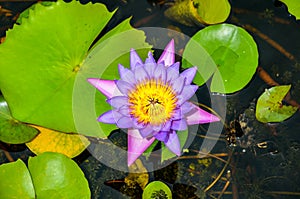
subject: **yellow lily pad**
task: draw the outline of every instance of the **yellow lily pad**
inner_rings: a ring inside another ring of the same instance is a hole
[[[78,134],[64,133],[50,129],[38,126],[33,125],[29,125],[39,130],[40,132],[33,140],[27,143],[26,144],[29,149],[34,153],[38,155],[45,152],[55,152],[63,154],[69,157],[70,158],[76,157],[78,155],[83,152],[90,143],[87,138],[83,136]]]

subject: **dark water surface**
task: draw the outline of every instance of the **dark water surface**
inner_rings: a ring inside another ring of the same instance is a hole
[[[229,146],[225,139],[225,130],[208,158],[196,158],[200,146],[206,133],[207,125],[202,125],[198,132],[191,132],[198,135],[189,148],[189,153],[184,154],[182,159],[176,161],[163,169],[149,173],[150,180],[161,180],[169,185],[172,189],[174,198],[214,198],[271,199],[300,198],[300,116],[299,111],[291,118],[283,122],[274,124],[265,124],[258,122],[255,118],[255,105],[257,99],[265,89],[269,87],[256,73],[251,82],[242,90],[231,95],[225,96],[227,100],[226,115],[226,122],[228,126],[231,121],[235,120],[242,125],[244,133],[239,137],[235,147]],[[232,9],[231,14],[227,22],[244,27],[252,27],[257,30],[247,29],[257,43],[259,54],[259,65],[276,81],[280,84],[292,84],[291,95],[296,101],[300,102],[300,62],[296,61],[300,59],[300,25],[293,16],[289,15],[285,6],[271,0],[239,0],[231,0]],[[158,27],[171,28],[190,36],[196,33],[202,27],[188,27],[167,19],[163,14],[164,10],[173,2],[169,1],[124,0],[112,1],[103,1],[110,11],[119,8],[106,30],[111,29],[124,19],[132,16],[131,24],[136,28],[145,27]],[[80,165],[89,181],[92,194],[92,198],[141,198],[142,189],[138,186],[129,186],[124,183],[124,179],[128,174],[107,167],[86,152],[75,159]],[[1,143],[1,147],[10,150],[14,158],[20,157],[25,160],[32,154],[23,146],[11,146]],[[7,2],[0,2],[0,4],[4,8],[11,10],[14,15],[20,12],[32,4],[32,2]],[[5,36],[5,30],[13,25],[14,18],[0,16],[0,37]],[[292,60],[269,44],[263,35],[267,36],[282,46],[288,52],[296,58]],[[110,139],[122,146],[126,146],[126,134],[113,133]],[[209,105],[209,96],[206,88],[200,88],[197,95],[202,103]],[[8,161],[1,150],[0,155],[0,163]],[[230,164],[223,163],[230,159]],[[149,43],[154,41],[148,38]]]

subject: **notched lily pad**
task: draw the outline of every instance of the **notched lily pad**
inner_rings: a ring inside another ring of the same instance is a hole
[[[105,5],[100,3],[88,3],[84,5],[77,1],[67,3],[61,0],[45,5],[45,3],[37,3],[30,8],[22,15],[20,25],[15,24],[12,30],[8,30],[5,42],[0,45],[0,88],[10,107],[13,116],[20,121],[41,126],[63,132],[76,132],[86,135],[105,138],[116,127],[112,125],[100,125],[97,121],[98,114],[107,111],[107,107],[102,106],[103,101],[95,98],[95,90],[87,83],[86,78],[102,76],[94,69],[105,70],[114,61],[132,48],[139,46],[150,48],[145,41],[144,32],[132,28],[127,19],[108,33],[110,37],[129,30],[135,33],[129,36],[125,36],[116,41],[104,36],[105,40],[98,43],[91,48],[94,41],[110,20],[114,13],[107,10]],[[86,101],[85,91],[93,95],[93,101]],[[81,78],[80,89],[75,88],[75,81]],[[82,100],[81,104],[74,103],[74,97],[78,101]],[[75,119],[76,114],[81,116],[79,120]],[[117,74],[117,64],[114,68]],[[114,57],[117,52],[118,56]]]
[[[289,91],[291,87],[291,85],[285,85],[281,86],[276,86],[269,89],[266,89],[265,91],[258,99],[256,107],[256,117],[258,121],[266,123],[269,122],[280,122],[285,120],[292,116],[297,110],[297,107],[283,105],[282,102],[283,99]]]
[[[211,92],[226,93],[232,93],[238,91],[248,84],[252,78],[256,70],[258,63],[258,52],[256,44],[252,37],[242,28],[229,24],[222,24],[218,25],[214,25],[204,28],[194,35],[187,45],[183,53],[183,58],[182,65],[184,69],[194,65],[199,67],[194,82],[202,86],[206,81],[212,77],[210,88]],[[209,58],[201,51],[195,51],[195,45],[197,44],[203,47],[211,57],[215,63],[215,65],[211,64]]]
[[[8,106],[6,102],[2,96],[0,96],[0,140],[7,143],[14,144],[19,144],[27,142],[33,139],[39,132],[38,130],[20,122],[12,117]]]

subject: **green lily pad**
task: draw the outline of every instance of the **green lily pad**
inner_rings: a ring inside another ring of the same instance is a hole
[[[30,174],[26,166],[23,161],[19,159],[15,162],[0,165],[0,198],[7,199],[23,198],[26,199],[35,199],[35,194],[33,185]]]
[[[224,22],[228,17],[230,13],[231,7],[229,2],[227,1],[229,0],[208,0],[210,1],[204,0],[196,0],[198,1],[194,1],[194,6],[197,6],[198,14],[205,24],[215,24]]]
[[[12,117],[10,111],[6,102],[2,96],[0,96],[0,140],[7,143],[14,144],[18,144],[25,143],[33,139],[39,132],[38,130],[34,128],[20,122]]]
[[[81,5],[78,0],[67,3],[60,0],[46,5],[39,3],[29,10],[29,14],[23,16],[21,25],[14,25],[13,29],[8,31],[5,42],[0,47],[0,88],[11,109],[12,115],[20,121],[37,125],[63,132],[77,132],[91,136],[106,137],[115,127],[114,125],[100,124],[96,120],[99,114],[111,108],[103,102],[105,98],[101,96],[95,100],[95,89],[86,82],[86,77],[100,77],[98,71],[109,67],[116,58],[121,64],[124,59],[124,47],[128,47],[127,52],[133,47],[138,45],[149,48],[151,47],[145,43],[145,37],[142,31],[134,30],[129,24],[129,19],[123,22],[108,34],[112,37],[128,30],[132,30],[134,37],[123,37],[117,46],[110,38],[104,36],[106,40],[96,44],[91,48],[92,44],[114,14],[107,11],[105,5],[98,3]],[[72,102],[77,97],[77,101],[86,100],[85,92],[76,94],[75,83],[79,78],[80,88],[85,88],[93,94],[93,101],[77,103]],[[117,73],[117,65],[114,65],[114,70],[113,74]],[[76,115],[80,115],[81,122],[76,119]],[[136,42],[143,42],[139,44],[127,46]],[[119,53],[117,58],[113,56],[115,52]],[[93,126],[84,130],[83,126]],[[112,70],[107,70],[108,77]],[[124,40],[127,45],[122,45]],[[130,59],[127,56],[125,62]],[[89,109],[85,110],[87,105]]]
[[[70,199],[77,198],[88,199],[92,197],[89,188],[88,183],[79,167],[75,162],[64,155],[58,153],[46,152],[35,157],[29,157],[28,170],[25,164],[21,160],[17,160],[16,162],[4,164],[0,166],[0,198],[11,199],[15,198],[34,199],[34,198],[41,199],[55,199],[59,198]]]
[[[160,181],[154,181],[150,183],[149,183],[144,190],[142,196],[143,199],[152,199],[159,198],[172,199],[172,193],[169,187],[164,183]]]
[[[282,103],[283,98],[284,98],[290,89],[292,85],[284,85],[282,86],[276,86],[269,89],[266,89],[265,91],[258,99],[256,107],[256,117],[258,121],[266,123],[269,122],[280,122],[285,120],[290,117],[297,111],[297,107],[290,106],[284,105]]]
[[[164,144],[163,142],[162,144],[161,161],[162,162],[170,159],[177,156],[175,155],[177,154],[175,154],[168,149]],[[181,150],[182,152],[185,143],[186,143],[188,136],[188,130],[183,130],[185,131],[177,131],[177,135],[179,139],[180,143]]]
[[[298,20],[300,19],[300,1],[298,0],[279,0],[282,2],[286,4],[288,8],[288,11],[297,18],[295,19]]]
[[[215,24],[224,22],[228,17],[230,13],[231,8],[230,3],[226,0],[209,0],[211,1],[203,0],[181,0],[177,1],[176,0],[174,5],[165,11],[165,15],[172,20],[176,21],[185,25],[190,26],[200,25],[207,24]]]
[[[193,81],[199,85],[203,85],[206,81],[212,77],[210,88],[211,92],[226,93],[232,93],[240,90],[249,83],[255,72],[258,64],[258,52],[256,44],[252,37],[243,29],[234,25],[228,24],[222,24],[218,25],[214,25],[204,28],[194,35],[187,45],[183,53],[183,58],[182,65],[184,69],[194,65],[198,67],[198,72]],[[216,65],[210,63],[210,59],[201,51],[195,51],[195,45],[201,45],[212,58]]]
[[[83,173],[79,167],[75,162],[64,155],[57,153],[49,152],[45,152],[45,153],[29,159],[28,166],[31,175],[35,190],[37,199],[52,199],[63,198],[67,199],[78,198],[87,199],[91,198],[91,196],[87,180],[85,178]]]

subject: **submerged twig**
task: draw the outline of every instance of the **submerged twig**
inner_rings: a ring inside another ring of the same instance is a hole
[[[254,16],[259,16],[260,18],[264,18],[264,14],[262,13],[256,12],[241,8],[232,8],[232,10],[234,13],[241,14],[250,14]],[[281,17],[272,16],[272,20],[277,23],[286,25],[290,25],[291,23],[290,21],[280,18]]]
[[[252,26],[248,24],[244,25],[241,26],[244,26],[242,27],[251,32],[252,32],[261,38],[268,43],[273,47],[278,50],[278,51],[284,55],[289,59],[292,61],[295,61],[295,56],[293,55],[285,49],[282,46],[272,39],[265,34],[259,31],[259,30]]]
[[[272,194],[283,195],[287,195],[300,196],[300,192],[295,192],[281,191],[268,191],[264,193],[268,194]]]
[[[8,151],[4,150],[3,151],[4,153],[9,162],[14,162],[14,160]]]
[[[228,155],[227,153],[223,153],[215,154],[207,153],[191,149],[191,151],[198,153],[199,155],[194,156],[194,157],[199,158],[201,159],[202,158],[206,158],[209,157],[214,158],[220,161],[225,163],[226,165],[227,161],[219,157],[227,157]],[[201,155],[205,155],[206,156],[202,156],[201,158],[199,156],[201,153]],[[193,156],[186,156],[188,157],[192,157]]]
[[[222,176],[224,172],[229,164],[231,160],[232,155],[230,155],[226,163],[221,171],[214,181],[207,187],[204,189],[204,192],[206,192],[212,188],[218,181]]]
[[[228,180],[225,184],[222,190],[217,199],[221,199],[221,198],[226,190],[227,190],[228,186],[230,185],[230,181]]]

